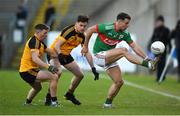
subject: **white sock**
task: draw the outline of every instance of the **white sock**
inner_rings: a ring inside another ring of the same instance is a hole
[[[149,60],[148,64],[148,68],[151,69],[152,69],[152,64]]]

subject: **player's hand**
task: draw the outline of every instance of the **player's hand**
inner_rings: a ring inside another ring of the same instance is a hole
[[[58,68],[57,68],[54,66],[50,65],[48,68],[48,72],[49,71],[54,74],[58,72],[59,71]]]
[[[92,67],[92,71],[94,75],[94,80],[96,80],[94,81],[99,80],[99,73],[97,72],[95,67]]]
[[[84,57],[88,51],[88,47],[87,46],[83,46],[81,52]]]

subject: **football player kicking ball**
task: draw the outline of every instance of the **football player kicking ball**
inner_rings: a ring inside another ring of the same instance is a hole
[[[49,27],[43,24],[37,24],[35,27],[35,32],[34,36],[30,37],[30,38],[26,43],[24,50],[23,55],[21,59],[20,67],[19,72],[22,79],[26,82],[32,87],[28,93],[27,98],[25,103],[26,105],[31,104],[32,101],[34,97],[38,94],[42,87],[40,82],[49,81],[49,86],[51,93],[50,91],[51,96],[51,100],[50,105],[56,107],[58,106],[57,98],[56,96],[58,80],[58,73],[60,73],[58,69],[58,68],[55,67],[51,65],[46,64],[42,59],[45,52],[50,54],[51,56],[56,57],[56,53],[51,50],[52,49],[47,48],[43,41],[47,36],[48,30],[49,32]],[[40,68],[44,68],[45,70],[40,69]]]
[[[123,84],[123,81],[120,68],[117,63],[116,61],[124,57],[129,61],[132,63],[144,66],[152,70],[155,70],[158,59],[154,60],[149,60],[149,58],[148,58],[140,47],[140,46],[135,43],[131,38],[130,33],[126,30],[128,27],[131,18],[128,14],[124,13],[121,13],[117,15],[117,19],[114,23],[106,24],[98,24],[93,26],[88,29],[86,33],[86,37],[84,45],[82,51],[81,51],[84,56],[88,51],[88,46],[89,40],[92,34],[94,33],[98,33],[98,35],[95,41],[95,43],[93,47],[94,61],[99,66],[104,68],[111,79],[112,79],[113,83],[109,89],[108,95],[104,105],[105,108],[109,108],[112,107],[112,102],[114,98],[118,93]],[[118,43],[122,41],[124,41],[128,43],[128,44],[133,50],[137,55],[132,54],[128,52],[129,51],[125,48],[115,48],[117,44]]]

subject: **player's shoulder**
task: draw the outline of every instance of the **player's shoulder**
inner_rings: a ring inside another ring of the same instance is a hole
[[[31,36],[28,42],[28,46],[31,48],[40,48],[40,43],[41,43],[34,35],[32,38]]]
[[[122,32],[124,35],[130,35],[130,32],[126,30]]]
[[[110,30],[114,29],[114,23],[103,23],[100,25],[103,25],[105,29],[106,30]]]
[[[75,34],[75,26],[74,25],[70,25],[70,26],[65,27],[62,31],[60,35],[66,39],[67,39]]]
[[[68,25],[70,26],[66,26],[62,31],[61,34],[63,34],[69,32],[69,33],[73,31],[74,31],[75,27],[75,25]]]
[[[33,36],[29,38],[28,43],[31,44],[36,44],[37,39],[35,38],[37,37]]]

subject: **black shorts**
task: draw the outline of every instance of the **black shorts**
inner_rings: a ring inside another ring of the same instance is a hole
[[[38,69],[31,69],[31,70],[24,72],[19,72],[20,75],[22,79],[26,82],[30,84],[34,84],[35,81],[38,73],[40,70]]]
[[[62,55],[60,56],[62,57],[58,58],[61,65],[65,65],[70,63],[74,61],[73,57],[70,55]],[[50,60],[50,56],[48,54],[47,57],[48,63]]]

